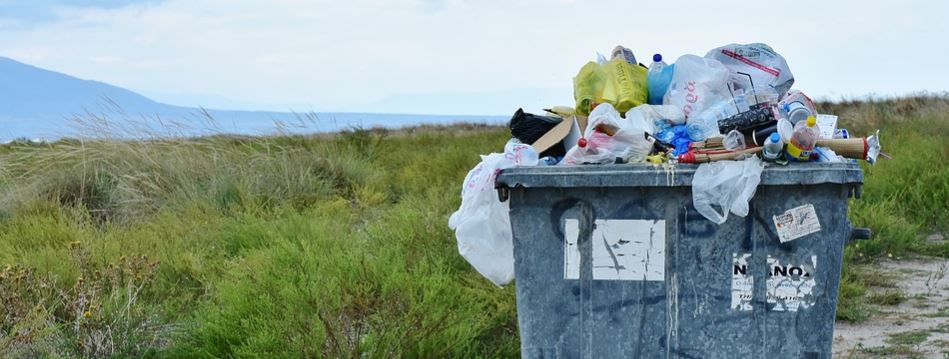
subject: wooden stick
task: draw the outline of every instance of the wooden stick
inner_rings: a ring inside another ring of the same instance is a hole
[[[681,163],[706,163],[727,160],[734,160],[740,157],[744,156],[757,154],[763,150],[763,147],[753,147],[744,150],[734,151],[718,151],[707,153],[697,152],[690,152],[679,156],[677,160]]]
[[[848,139],[820,139],[815,143],[819,147],[825,147],[831,149],[838,155],[855,159],[866,160],[867,156],[867,142],[866,138],[852,138]]]
[[[733,160],[744,155],[751,154],[756,154],[762,151],[764,147],[754,147],[743,150],[735,151],[730,153],[714,154],[703,155],[709,159],[705,162],[711,162],[725,160]],[[698,159],[699,154],[696,158]]]

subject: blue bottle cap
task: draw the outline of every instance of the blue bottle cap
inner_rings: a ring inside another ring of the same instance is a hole
[[[661,54],[654,54],[653,56],[653,60],[654,62],[658,62],[662,61],[662,57]]]
[[[776,132],[775,132],[771,134],[769,138],[771,142],[780,142],[781,140],[780,135]]]

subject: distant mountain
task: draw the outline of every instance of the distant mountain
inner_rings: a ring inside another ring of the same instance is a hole
[[[454,92],[412,93],[393,95],[380,100],[348,108],[361,111],[406,112],[417,107],[419,103],[425,103],[425,112],[430,113],[450,114],[459,113],[459,107],[477,113],[504,114],[513,114],[518,108],[522,108],[526,111],[538,113],[543,109],[558,105],[572,106],[574,102],[572,88],[519,88],[504,90],[476,92]]]
[[[161,104],[128,90],[97,81],[85,80],[21,63],[8,58],[0,57],[0,115],[16,118],[37,118],[48,119],[81,112],[92,106],[105,104],[107,98],[121,105],[127,112],[150,112],[156,110],[164,111],[178,108]]]
[[[428,123],[477,122],[501,123],[507,118],[495,116],[466,116],[353,113],[332,113],[298,114],[286,112],[205,110],[215,121],[209,122],[202,109],[170,105],[157,102],[129,90],[97,81],[79,79],[68,75],[39,68],[0,56],[0,141],[21,137],[32,138],[55,138],[89,132],[88,126],[78,125],[74,118],[106,117],[117,128],[115,135],[122,135],[121,126],[147,127],[151,133],[167,130],[167,134],[196,135],[215,133],[262,134],[284,131],[296,133],[337,131],[351,126],[374,127],[400,127]],[[123,135],[134,136],[133,130]]]

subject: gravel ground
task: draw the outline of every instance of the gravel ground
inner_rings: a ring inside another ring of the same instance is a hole
[[[902,291],[905,298],[901,303],[894,305],[873,305],[873,314],[868,321],[860,323],[837,322],[835,331],[834,352],[836,358],[949,358],[949,259],[937,258],[915,258],[900,260],[883,260],[877,263],[882,274],[894,276],[897,288]],[[871,288],[872,293],[885,293],[886,288]]]

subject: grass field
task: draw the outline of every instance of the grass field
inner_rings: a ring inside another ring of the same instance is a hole
[[[333,135],[254,138],[221,136],[189,140],[111,141],[62,141],[49,145],[16,143],[0,146],[0,357],[516,357],[519,353],[513,285],[500,290],[476,274],[460,256],[446,218],[460,203],[459,184],[481,154],[499,151],[509,136],[505,128],[470,125],[389,131],[356,129]],[[881,127],[884,150],[894,157],[867,168],[863,198],[852,202],[850,217],[856,226],[873,228],[875,237],[847,249],[839,319],[860,321],[871,315],[862,304],[874,279],[846,269],[883,256],[900,257],[920,253],[949,257],[949,241],[927,242],[925,235],[946,231],[949,205],[949,97],[924,97],[821,105],[823,113],[837,113],[850,132],[863,134]]]

